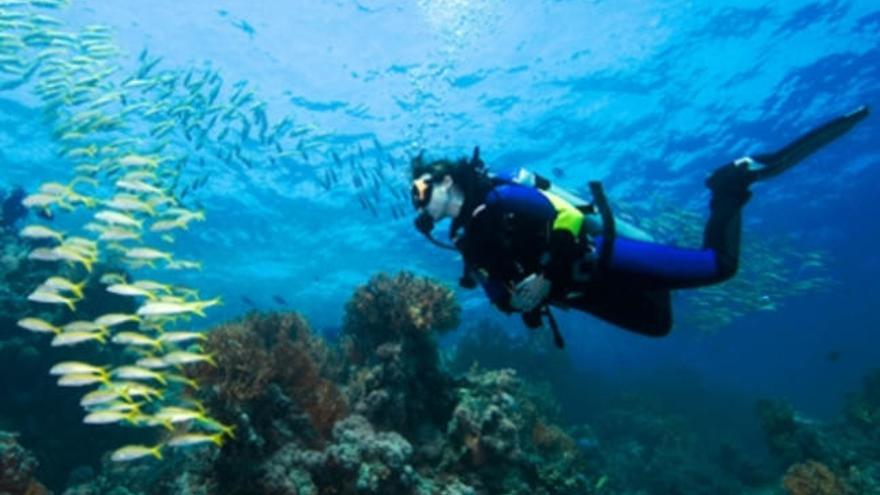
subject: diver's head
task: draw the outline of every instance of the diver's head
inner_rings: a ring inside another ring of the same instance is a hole
[[[461,169],[467,165],[466,161],[453,162],[445,159],[425,162],[421,154],[412,161],[413,182],[412,189],[412,199],[414,207],[421,213],[429,215],[434,222],[447,218],[456,218],[460,213],[465,200],[465,190],[460,182],[462,178]]]
[[[463,158],[456,161],[445,159],[426,161],[421,153],[412,160],[412,197],[413,205],[419,213],[415,223],[417,229],[430,237],[430,233],[437,221],[447,218],[453,219],[452,231],[457,230],[462,224],[462,218],[468,217],[477,205],[481,203],[486,193],[491,187],[491,181],[479,156],[479,148],[475,148],[471,159]]]
[[[451,175],[446,174],[441,177],[436,178],[429,174],[425,174],[413,181],[413,203],[417,209],[426,213],[436,222],[446,218],[455,218],[460,214],[464,199],[464,194],[461,188],[454,181]]]

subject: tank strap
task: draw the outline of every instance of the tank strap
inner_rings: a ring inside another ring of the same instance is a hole
[[[601,216],[602,220],[603,235],[600,252],[597,264],[598,273],[600,276],[608,270],[613,252],[616,228],[615,227],[615,220],[602,186],[601,182],[597,181],[593,181],[588,184],[594,199],[594,203]]]

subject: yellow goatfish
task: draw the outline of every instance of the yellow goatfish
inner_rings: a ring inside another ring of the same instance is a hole
[[[161,220],[153,223],[150,227],[150,232],[164,232],[169,231],[175,229],[179,229],[188,230],[188,225],[184,222],[177,220]]]
[[[102,327],[110,328],[128,322],[139,322],[140,318],[137,316],[132,314],[110,313],[101,316],[94,320],[94,323]]]
[[[115,462],[127,462],[151,456],[159,460],[163,459],[162,458],[161,452],[162,444],[152,447],[141,445],[130,445],[122,447],[113,452],[110,459]]]
[[[119,332],[112,337],[111,341],[116,344],[123,345],[128,345],[146,347],[154,347],[159,349],[163,346],[159,341],[135,332]]]
[[[170,446],[175,447],[182,447],[199,445],[207,443],[212,443],[218,446],[222,446],[223,442],[223,433],[212,434],[192,433],[186,433],[171,437],[166,443]]]
[[[122,194],[118,194],[110,200],[105,202],[105,206],[118,210],[127,211],[135,211],[145,213],[152,216],[155,215],[155,211],[153,207],[135,196]]]
[[[137,310],[138,316],[161,316],[176,315],[188,313],[193,313],[205,317],[204,309],[221,303],[221,298],[218,297],[207,301],[179,302],[148,301]]]
[[[202,266],[200,262],[191,261],[187,260],[175,260],[169,262],[166,268],[172,270],[188,270],[190,269],[201,270]]]
[[[167,406],[162,408],[152,415],[153,417],[161,421],[166,421],[173,424],[194,420],[201,420],[206,418],[203,412],[183,408],[174,406]]]
[[[41,248],[36,248],[31,251],[28,256],[28,259],[32,260],[52,262],[61,260],[60,256],[55,253],[54,249],[48,248]]]
[[[90,407],[108,403],[123,397],[123,391],[113,388],[105,388],[92,391],[83,396],[80,401],[80,405],[83,407]]]
[[[136,413],[108,410],[97,410],[87,414],[82,421],[87,424],[112,424],[124,421],[131,423],[135,423]]]
[[[162,358],[156,357],[146,357],[137,360],[136,365],[143,368],[152,369],[163,369],[172,365],[165,362]]]
[[[75,345],[80,343],[94,340],[102,344],[106,343],[106,338],[103,333],[81,332],[63,332],[63,333],[56,335],[51,342],[51,346],[55,347]]]
[[[172,253],[165,252],[150,248],[145,248],[142,247],[138,248],[133,248],[126,251],[125,256],[132,259],[138,260],[151,261],[161,259],[171,261],[172,257]]]
[[[107,329],[99,325],[92,321],[87,321],[81,320],[79,321],[74,321],[67,324],[62,327],[64,332],[102,332]]]
[[[153,168],[157,167],[159,163],[159,159],[155,157],[149,157],[135,154],[131,154],[121,158],[118,163],[124,167],[131,167],[144,166]]]
[[[134,297],[146,297],[150,299],[156,299],[156,296],[150,291],[131,284],[122,283],[119,283],[108,286],[106,290],[109,292],[119,295]]]
[[[111,227],[103,230],[99,235],[99,239],[103,241],[116,241],[135,240],[139,240],[141,237],[140,233],[122,228],[118,227]]]
[[[103,376],[107,376],[106,368],[79,361],[66,361],[55,364],[50,370],[48,374],[55,376],[55,375],[76,374],[95,374]]]
[[[111,225],[120,225],[141,228],[142,226],[142,222],[133,218],[130,216],[123,213],[111,210],[104,210],[95,214],[94,218]]]
[[[232,425],[226,425],[212,418],[208,417],[204,417],[198,420],[199,424],[213,431],[217,431],[230,437],[231,438],[235,438],[234,431],[236,426]]]
[[[158,341],[165,343],[178,343],[196,340],[203,340],[207,338],[206,334],[197,332],[177,331],[170,332],[166,332],[159,336]]]
[[[218,365],[211,355],[182,351],[176,351],[167,354],[161,358],[170,365],[181,365],[202,362],[206,362],[215,367]]]
[[[60,259],[66,261],[70,264],[77,263],[81,264],[88,272],[92,272],[92,266],[95,260],[91,257],[83,253],[82,250],[71,246],[60,246],[53,249],[53,253]]]
[[[61,197],[42,193],[36,193],[28,196],[22,201],[22,205],[28,208],[46,208],[54,204],[59,204],[59,206],[65,205]]]
[[[61,329],[43,320],[36,318],[24,318],[17,322],[18,326],[27,330],[38,333],[50,333],[57,334],[61,333]]]
[[[161,195],[163,194],[163,190],[157,187],[142,181],[136,181],[118,180],[115,184],[117,188],[133,192],[149,194]]]
[[[124,398],[143,397],[148,399],[153,398],[160,399],[164,398],[164,394],[158,390],[154,388],[138,382],[117,382],[113,384],[114,388],[119,389]]]
[[[111,371],[111,374],[116,377],[129,380],[154,380],[159,382],[164,385],[167,385],[167,381],[160,373],[147,369],[136,366],[132,366],[121,366],[116,368]]]
[[[109,272],[102,275],[99,281],[103,284],[107,285],[116,284],[121,284],[126,282],[126,278],[124,274],[116,273]]]
[[[173,287],[168,284],[163,284],[155,281],[149,280],[138,280],[140,281],[135,281],[132,285],[152,292],[161,291],[169,294],[173,292]]]
[[[84,281],[78,284],[71,281],[65,278],[57,276],[54,276],[47,279],[41,286],[52,291],[60,291],[69,292],[79,299],[82,299],[83,295],[83,289],[88,281]]]
[[[92,374],[65,374],[60,377],[57,382],[58,386],[74,387],[83,386],[87,386],[99,383],[107,385],[109,383],[109,379],[104,376]]]
[[[75,302],[73,299],[62,296],[56,293],[45,290],[40,290],[38,289],[28,296],[28,301],[50,304],[64,304],[72,311],[76,312]]]
[[[31,225],[22,229],[19,234],[22,238],[39,239],[53,239],[58,241],[62,241],[64,237],[64,234],[41,225]]]

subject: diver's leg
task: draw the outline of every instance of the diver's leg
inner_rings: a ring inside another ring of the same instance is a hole
[[[741,233],[741,209],[751,197],[749,187],[755,182],[778,175],[845,134],[868,116],[869,110],[865,106],[818,126],[777,151],[743,158],[723,166],[714,171],[705,182],[712,192],[710,217],[704,229],[703,250],[686,249],[623,238],[615,239],[608,270],[615,277],[626,279],[635,286],[647,289],[673,289],[699,287],[727,280],[737,272],[739,261]]]
[[[566,302],[567,306],[588,312],[601,319],[627,330],[647,336],[660,337],[667,335],[672,328],[672,312],[670,291],[656,291],[642,290],[614,281],[609,281],[590,284],[574,298],[570,299]]]
[[[710,245],[702,249],[686,248],[618,237],[614,240],[613,250],[607,266],[597,275],[604,279],[615,280],[636,290],[669,290],[699,287],[719,282],[733,275],[736,271],[739,253],[739,239],[740,217],[738,211],[726,203],[710,216],[705,235]]]
[[[704,229],[703,248],[714,253],[715,271],[702,282],[705,284],[721,282],[730,278],[737,272],[739,263],[742,223],[742,208],[751,197],[751,193],[748,189],[751,180],[747,166],[739,161],[724,166],[717,170],[706,182],[712,193],[710,204],[710,216]]]

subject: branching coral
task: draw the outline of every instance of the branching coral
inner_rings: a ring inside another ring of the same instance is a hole
[[[352,342],[353,357],[363,359],[373,353],[379,345],[405,338],[417,338],[425,336],[431,331],[443,332],[456,328],[460,319],[460,308],[451,289],[424,277],[418,277],[411,273],[402,272],[394,276],[380,274],[373,277],[364,285],[359,287],[346,306],[344,332]]]
[[[783,484],[789,495],[846,495],[850,493],[845,483],[838,478],[826,465],[815,461],[808,462],[792,465],[785,474]]]
[[[353,373],[349,385],[349,392],[356,411],[383,428],[394,429],[408,435],[428,429],[442,429],[452,409],[450,378],[441,372],[437,347],[431,331],[447,331],[459,325],[460,308],[451,289],[429,279],[402,272],[393,277],[382,274],[375,276],[366,284],[358,288],[347,305],[344,329],[351,362],[362,367]]]
[[[308,451],[289,447],[279,450],[261,466],[260,493],[275,495],[297,495],[305,493],[372,494],[422,493],[415,490],[423,481],[411,465],[413,448],[407,440],[395,432],[378,432],[363,416],[353,415],[335,425],[331,443],[322,451]]]
[[[586,468],[573,440],[544,416],[527,387],[511,369],[478,373],[470,373],[458,390],[458,401],[447,428],[448,446],[444,458],[445,468],[455,472],[475,486],[483,486],[488,493],[588,493],[586,479],[582,474]]]
[[[209,333],[204,345],[206,352],[214,356],[218,366],[200,365],[191,369],[190,374],[212,394],[209,400],[218,402],[221,407],[228,411],[246,407],[248,402],[267,397],[270,384],[279,387],[287,397],[308,414],[312,426],[321,438],[329,435],[335,422],[346,414],[348,407],[345,397],[336,385],[340,371],[332,353],[321,340],[313,336],[308,323],[297,313],[266,315],[252,314],[241,320],[223,325]]]

